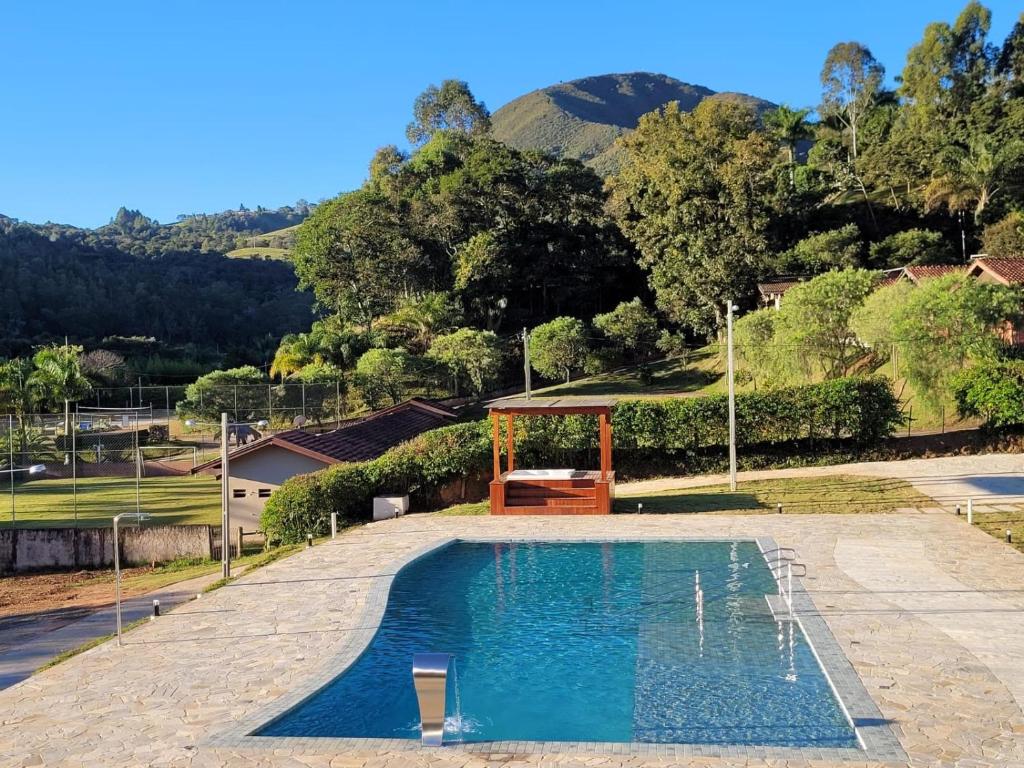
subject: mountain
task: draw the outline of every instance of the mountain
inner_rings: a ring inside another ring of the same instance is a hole
[[[690,111],[705,98],[727,98],[748,101],[760,111],[772,108],[774,104],[749,95],[729,92],[717,92],[705,87],[686,83],[663,74],[636,72],[594,76],[557,84],[528,93],[504,105],[492,115],[492,136],[520,150],[533,149],[542,150],[559,156],[580,159],[604,176],[614,173],[620,165],[619,151],[614,145],[615,139],[637,126],[640,116],[659,108],[671,101],[678,101],[682,110]]]

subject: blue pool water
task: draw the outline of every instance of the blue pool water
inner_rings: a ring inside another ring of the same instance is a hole
[[[297,707],[262,729],[258,735],[405,738],[419,738],[418,709],[411,677],[411,657],[418,652],[449,652],[455,656],[455,669],[449,673],[447,741],[591,741],[854,747],[857,741],[799,627],[773,622],[764,596],[777,588],[754,542],[557,543],[457,543],[427,555],[403,569],[394,579],[382,625],[369,647],[353,666]]]

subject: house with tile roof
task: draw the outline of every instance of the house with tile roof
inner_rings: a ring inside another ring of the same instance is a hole
[[[389,408],[344,423],[336,429],[321,434],[295,429],[269,436],[239,447],[229,453],[228,493],[231,497],[231,518],[249,529],[255,529],[267,500],[273,491],[291,477],[316,471],[337,463],[365,461],[379,457],[389,449],[424,432],[451,424],[456,420],[456,414],[448,408],[421,398],[412,398]],[[220,474],[221,462],[219,458],[194,467],[193,473]]]
[[[804,276],[779,276],[756,284],[762,302],[765,307],[772,306],[776,309],[780,308],[783,295],[789,290],[795,286],[805,281],[808,278]]]
[[[1016,258],[997,258],[985,256],[972,258],[967,274],[980,282],[997,284],[1009,286],[1024,286],[1024,259]],[[1024,328],[1007,322],[1001,331],[1001,336],[1006,343],[1016,345],[1024,345]]]

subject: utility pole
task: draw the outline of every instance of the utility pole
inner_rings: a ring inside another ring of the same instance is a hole
[[[530,336],[528,330],[524,327],[522,333],[524,352],[524,366],[526,399],[531,399],[531,376],[530,345]]]
[[[730,490],[735,491],[737,487],[736,428],[735,421],[735,394],[733,340],[733,314],[736,309],[731,299],[727,303],[727,368],[728,390],[729,440]]]
[[[222,578],[230,578],[230,550],[229,541],[230,535],[229,530],[230,518],[229,507],[230,501],[228,443],[228,415],[225,411],[221,413],[221,435],[222,439],[221,450],[222,492],[222,534],[221,538],[222,558]]]

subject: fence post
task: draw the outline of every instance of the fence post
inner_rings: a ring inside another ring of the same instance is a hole
[[[242,525],[237,528],[236,558],[241,558],[243,553],[243,536],[244,534]]]
[[[334,539],[337,537],[337,511],[332,511],[330,516],[331,528],[331,538]]]
[[[268,399],[268,416],[267,420],[270,427],[272,430],[272,385],[268,383],[267,387]]]
[[[913,421],[912,412],[912,405],[910,405],[908,409],[908,431],[907,433],[908,439],[911,435],[912,421]]]
[[[238,386],[237,384],[233,386],[234,406],[234,410],[233,417],[236,421],[239,419],[238,410],[237,396],[238,392]]]
[[[967,519],[968,525],[973,525],[973,497],[969,497],[967,501]]]
[[[11,523],[13,529],[16,521],[15,482],[15,474],[13,471],[9,473],[10,477],[11,507]],[[9,429],[8,433],[9,445],[9,453],[10,469],[14,470],[14,444],[13,415],[9,415]]]
[[[303,417],[305,417],[306,411],[306,396],[305,384],[304,380],[301,384],[301,413]]]
[[[169,386],[165,386],[165,406],[167,413],[168,424],[170,420],[170,409]]]
[[[340,386],[340,381],[336,380],[336,421],[339,427],[340,426],[341,420],[341,409]]]

